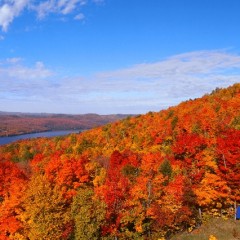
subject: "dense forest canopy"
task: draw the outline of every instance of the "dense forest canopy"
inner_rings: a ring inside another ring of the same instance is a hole
[[[234,213],[234,204],[240,204],[240,84],[236,84],[228,88],[216,90],[198,99],[183,102],[177,106],[158,112],[150,112],[144,115],[130,117],[78,134],[74,134],[64,137],[34,139],[21,141],[0,147],[0,239],[145,239],[154,239],[170,236],[176,232],[188,229],[192,229],[210,216],[223,217],[232,217]]]

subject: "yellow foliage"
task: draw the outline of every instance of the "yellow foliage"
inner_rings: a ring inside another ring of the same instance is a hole
[[[217,240],[217,239],[214,235],[210,235],[209,238],[209,240]]]
[[[22,235],[18,233],[16,233],[12,236],[10,236],[10,239],[15,240],[27,240],[27,238]]]
[[[60,239],[64,227],[70,220],[70,216],[69,209],[66,204],[65,200],[60,193],[58,187],[52,187],[45,177],[40,175],[34,175],[31,179],[28,185],[28,189],[24,196],[23,203],[24,211],[19,217],[22,222],[27,230],[24,234],[24,238],[19,235],[16,239],[27,239],[35,240],[42,239]]]
[[[93,181],[93,183],[94,187],[97,187],[102,185],[105,180],[106,176],[106,171],[103,167],[100,171],[100,175],[96,176]]]
[[[217,201],[216,207],[220,209],[221,207],[222,209],[222,204],[218,202]]]

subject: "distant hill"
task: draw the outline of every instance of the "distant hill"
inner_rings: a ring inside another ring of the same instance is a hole
[[[150,112],[144,115],[128,117],[78,134],[72,134],[64,137],[44,138],[24,140],[0,147],[0,239],[135,239],[144,240],[170,238],[183,231],[192,231],[211,218],[233,219],[236,206],[240,204],[240,83],[225,89],[217,89],[201,98],[186,101],[174,107],[158,112]],[[239,229],[234,226],[230,239],[239,239]],[[219,235],[213,230],[208,230],[207,238]],[[182,235],[186,240],[188,236]]]
[[[83,130],[88,129],[106,124],[121,119],[125,118],[130,115],[121,114],[109,115],[86,114],[80,115],[58,114],[36,113],[21,113],[13,112],[15,113],[7,112],[0,112],[0,136],[6,136],[23,134],[35,132],[51,131],[56,130],[65,130],[76,129]]]

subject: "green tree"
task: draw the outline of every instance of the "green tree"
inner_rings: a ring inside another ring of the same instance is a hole
[[[77,195],[73,198],[72,209],[72,216],[74,220],[75,224],[75,228],[74,235],[75,239],[82,240],[96,240],[101,238],[101,228],[105,221],[106,208],[105,203],[95,197],[92,189],[88,187],[84,188],[78,189]]]
[[[172,174],[172,167],[170,161],[167,159],[165,159],[162,163],[159,168],[159,172],[163,174],[163,176],[167,177],[166,176],[170,178]]]

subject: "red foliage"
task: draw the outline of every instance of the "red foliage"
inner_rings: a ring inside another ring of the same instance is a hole
[[[102,209],[106,221],[99,227],[107,237],[117,236],[124,239],[141,237],[149,240],[151,232],[155,232],[159,236],[166,230],[182,230],[195,222],[191,220],[198,218],[195,209],[200,206],[210,214],[221,209],[227,210],[234,201],[240,201],[240,192],[239,188],[240,176],[240,119],[239,115],[240,103],[240,84],[236,84],[228,89],[218,90],[211,94],[199,99],[187,101],[158,113],[149,113],[145,115],[127,119],[75,135],[68,136],[61,138],[28,140],[0,147],[0,239],[5,239],[17,232],[22,232],[21,212],[24,208],[21,201],[28,182],[27,174],[22,170],[30,166],[32,176],[43,176],[53,190],[57,184],[58,193],[63,195],[67,200],[63,207],[63,211],[70,214],[70,209],[75,193],[85,187],[90,188],[94,194],[93,198],[104,202]],[[62,237],[66,239],[73,231],[74,223],[68,222]],[[59,123],[61,127],[65,121],[63,117]],[[40,126],[40,118],[35,123]],[[20,121],[15,130],[20,128]],[[49,125],[54,124],[50,120]],[[217,208],[212,211],[213,206]]]
[[[22,226],[21,222],[17,218],[17,211],[21,204],[21,197],[24,192],[26,186],[27,178],[23,171],[19,169],[16,165],[10,162],[0,162],[0,219],[0,232],[3,236],[7,236],[8,234],[12,234],[19,230]]]
[[[62,191],[66,198],[71,198],[75,195],[76,191],[75,190],[83,184],[89,181],[89,175],[86,169],[85,170],[85,165],[88,161],[84,158],[75,159],[74,157],[70,158],[64,158],[59,155],[58,153],[53,156],[52,156],[50,160],[45,167],[45,173],[50,182],[51,182],[61,187]]]
[[[219,173],[222,178],[226,180],[228,185],[232,190],[232,198],[235,200],[240,200],[240,195],[239,197],[240,189],[239,191],[240,175],[240,166],[239,168],[240,160],[240,130],[232,129],[223,133],[221,137],[220,135],[217,140],[217,157],[219,169]]]

